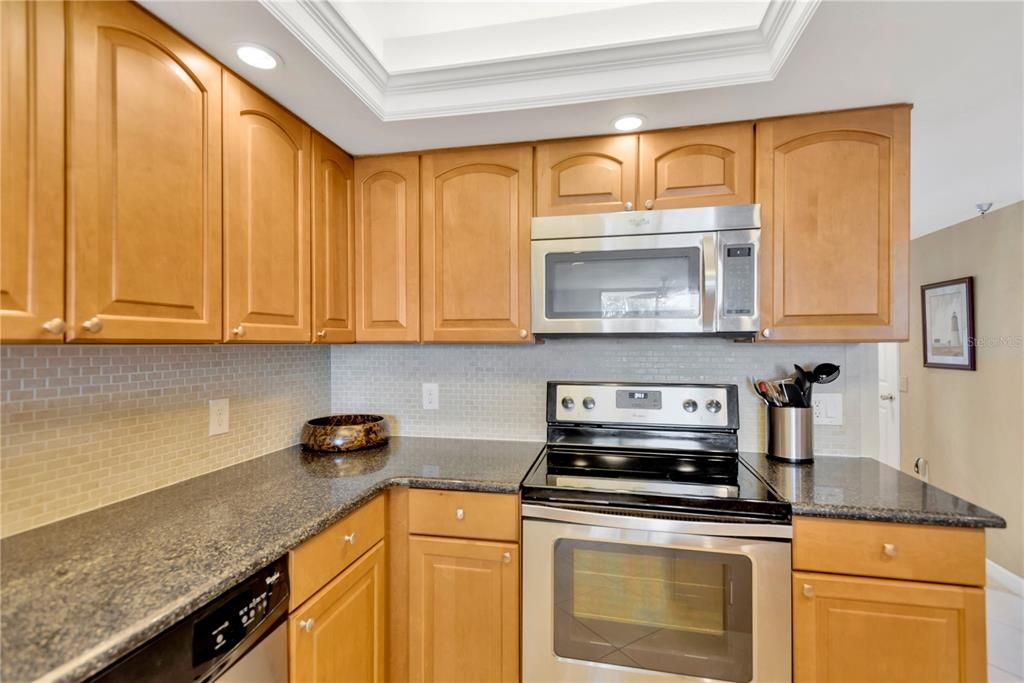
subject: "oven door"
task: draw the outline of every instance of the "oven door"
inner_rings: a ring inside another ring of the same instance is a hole
[[[718,233],[666,234],[536,240],[532,242],[532,328],[535,333],[666,333],[691,334],[715,332],[716,292],[718,284],[716,260]]]
[[[791,677],[790,593],[790,527],[777,525],[723,524],[629,517],[526,505],[523,509],[523,682],[642,681],[788,681]],[[748,538],[742,534],[778,535],[782,538]]]

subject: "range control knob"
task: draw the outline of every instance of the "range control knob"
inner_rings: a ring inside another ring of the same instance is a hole
[[[567,410],[571,410],[574,408],[575,404],[574,400],[570,397],[564,397],[561,402],[562,407]]]
[[[692,399],[688,399],[683,402],[683,408],[686,412],[691,413],[695,412],[698,408],[698,405],[696,401]]]
[[[715,399],[711,399],[706,402],[705,406],[706,410],[714,414],[719,413],[721,410],[722,406],[721,402]]]
[[[583,399],[582,404],[585,409],[589,410],[595,408],[595,402],[594,398],[588,396]]]

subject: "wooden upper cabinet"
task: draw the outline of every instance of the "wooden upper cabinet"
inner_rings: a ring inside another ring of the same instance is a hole
[[[536,147],[536,216],[545,216],[622,211],[635,205],[637,162],[637,135],[625,135],[539,143]]]
[[[371,342],[414,342],[420,339],[419,254],[420,225],[419,220],[419,157],[415,155],[388,156],[359,158],[355,160],[356,264],[356,340]]]
[[[0,2],[0,148],[2,152],[0,187],[0,340],[44,342],[64,340],[64,65],[63,4],[55,2]]]
[[[381,541],[297,610],[289,618],[289,683],[382,683],[386,680],[387,652],[387,567],[385,542]]]
[[[891,341],[907,339],[909,215],[909,106],[893,106],[775,119],[757,123],[757,200],[762,206],[760,267],[762,338],[790,341]]]
[[[313,341],[320,343],[350,343],[355,341],[355,287],[354,166],[350,157],[318,133],[313,133],[312,140],[313,210],[312,251],[313,283]]]
[[[307,342],[311,340],[310,311],[310,227],[309,186],[311,131],[301,120],[230,73],[224,74],[225,196],[225,311],[224,340],[246,342]]]
[[[519,680],[519,552],[516,544],[413,536],[409,539],[409,680],[419,683],[445,683],[453,681],[485,681],[493,683],[514,683]]]
[[[68,19],[67,226],[68,253],[67,284],[68,339],[79,341],[217,341],[221,334],[221,68],[217,63],[132,2],[73,2],[65,4]]]
[[[530,225],[532,201],[532,148],[526,145],[445,151],[422,156],[423,340],[445,342],[518,342],[530,339]]]
[[[638,208],[661,209],[752,203],[754,174],[754,127],[752,122],[737,123],[678,129],[640,134],[639,139]]]
[[[793,683],[905,682],[970,683],[986,680],[985,599],[983,589],[797,572],[793,576]]]

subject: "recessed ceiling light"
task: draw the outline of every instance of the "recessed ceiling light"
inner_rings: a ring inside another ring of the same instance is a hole
[[[251,66],[259,69],[268,70],[276,68],[281,60],[275,53],[268,49],[257,45],[245,44],[237,47],[236,52],[237,56],[245,63]]]
[[[620,131],[629,131],[636,130],[645,124],[645,117],[639,114],[628,114],[618,117],[613,123],[614,127]]]

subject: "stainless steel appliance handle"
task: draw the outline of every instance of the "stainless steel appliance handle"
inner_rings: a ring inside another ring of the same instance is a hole
[[[707,333],[714,332],[716,327],[718,288],[717,284],[718,272],[718,244],[717,233],[710,233],[703,236],[702,240],[703,276],[701,284],[701,302],[703,331]]]
[[[780,524],[708,522],[655,518],[620,514],[607,514],[540,505],[524,504],[522,510],[522,518],[620,529],[696,535],[788,540],[792,538],[792,526]]]

